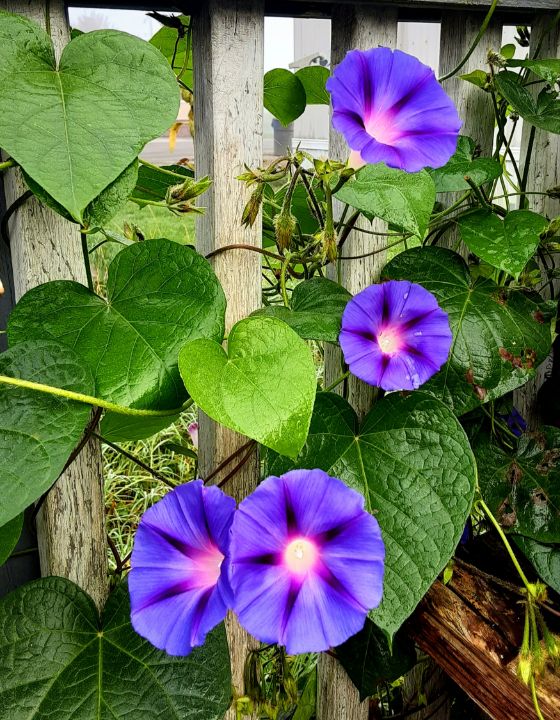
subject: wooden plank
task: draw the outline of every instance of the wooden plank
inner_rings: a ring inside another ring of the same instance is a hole
[[[102,465],[99,443],[93,440],[86,444],[80,455],[50,491],[37,518],[41,571],[43,575],[56,575],[70,578],[88,592],[99,606],[103,605],[108,589],[108,577],[105,538]],[[19,208],[9,222],[15,294],[16,300],[32,287],[50,280],[73,279],[86,284],[86,278],[79,233],[76,227],[32,198]],[[46,12],[50,13],[51,34],[58,56],[69,38],[64,1],[53,0],[49,3],[26,0],[0,0],[0,8],[27,16],[45,27]],[[20,173],[18,169],[8,171],[3,179],[8,207],[27,189]]]
[[[489,49],[499,50],[502,43],[502,24],[493,21],[461,72],[441,84],[453,100],[458,110],[463,123],[461,134],[472,137],[480,148],[483,155],[488,156],[492,154],[494,135],[494,114],[490,95],[472,84],[463,80],[458,76],[487,66],[487,54]],[[469,49],[480,27],[480,18],[467,12],[446,14],[443,18],[441,25],[439,74],[442,76],[454,69],[458,65]],[[468,249],[459,241],[458,228],[453,228],[446,235],[440,244],[445,247],[456,249],[466,258]],[[445,201],[450,205],[461,195],[453,193],[445,196]]]
[[[241,228],[240,221],[247,198],[246,188],[235,177],[242,172],[244,162],[253,167],[262,163],[262,119],[264,8],[262,0],[240,0],[227,6],[217,0],[211,0],[193,17],[196,40],[194,46],[195,86],[195,155],[197,176],[210,175],[214,183],[204,200],[208,208],[205,215],[200,217],[197,229],[197,248],[203,254],[233,243],[261,245],[261,222],[259,217],[252,228]],[[227,296],[226,335],[234,323],[248,315],[261,305],[261,255],[243,250],[233,250],[213,256],[212,263]],[[199,469],[201,477],[205,477],[248,440],[201,415],[199,437]],[[227,621],[235,696],[243,695],[243,671],[248,650],[257,645],[240,627],[232,616]],[[253,452],[242,468],[224,488],[239,501],[252,491],[259,481],[259,463],[257,453]],[[219,482],[232,469],[230,465],[214,479]],[[235,720],[235,708],[226,717]]]
[[[396,47],[397,37],[397,11],[391,9],[381,10],[363,6],[356,6],[351,8],[338,8],[333,11],[331,38],[331,61],[333,66],[341,62],[348,50],[355,48],[367,49],[379,45]],[[317,720],[368,720],[368,702],[360,702],[358,692],[337,660],[324,652],[320,657],[318,666],[317,707]],[[333,279],[337,279],[354,294],[376,280],[384,263],[384,251],[376,255],[357,260],[339,260],[338,274],[335,268],[331,268]],[[371,406],[374,395],[374,388],[351,376],[346,383],[347,398],[359,415],[363,416]],[[386,238],[357,232],[349,234],[343,248],[343,255],[352,256],[383,249]],[[325,346],[325,384],[330,384],[342,373],[342,357],[339,347],[330,344]],[[349,151],[345,138],[331,127],[329,157],[346,161]],[[376,219],[372,224],[366,222],[363,227],[370,230],[386,230],[386,225]],[[335,215],[340,213],[340,207],[335,208]],[[339,385],[337,389],[340,393],[344,385]]]
[[[407,629],[420,648],[436,661],[455,682],[494,720],[523,720],[536,717],[529,689],[518,680],[516,673],[517,656],[523,627],[523,612],[518,595],[504,590],[503,586],[464,563],[456,562],[451,582],[447,586],[437,580],[407,624]],[[549,671],[537,684],[541,710],[546,720],[553,720],[560,717],[560,677]]]
[[[558,169],[560,165],[560,136],[536,128],[528,175],[527,190],[542,192],[558,184]],[[539,368],[535,378],[514,393],[514,405],[526,420],[530,429],[535,429],[541,422],[538,411],[537,394],[545,379],[552,369],[552,354]],[[537,18],[531,29],[531,56],[535,51],[536,45],[544,35],[543,43],[540,52],[540,58],[558,57],[560,52],[560,30],[558,26],[546,35],[554,14],[544,13]],[[530,195],[528,199],[530,209],[551,219],[560,215],[560,200],[543,195]],[[527,123],[523,123],[521,154],[522,158],[526,157],[527,147],[531,133],[531,126]],[[550,288],[548,284],[543,290],[543,296],[550,298]],[[556,296],[560,287],[560,281],[556,280],[553,284]],[[542,86],[533,87],[534,91]]]

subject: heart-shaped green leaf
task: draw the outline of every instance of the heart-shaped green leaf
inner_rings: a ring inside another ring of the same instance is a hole
[[[548,545],[540,543],[532,539],[519,535],[513,537],[516,544],[532,564],[541,579],[558,593],[560,593],[560,546],[556,545]]]
[[[155,34],[150,40],[151,44],[158,48],[170,64],[176,75],[180,75],[182,82],[189,87],[193,88],[193,76],[192,43],[187,43],[187,30],[189,26],[190,18],[184,15],[174,17],[174,23],[180,24],[183,28],[179,31],[179,26],[175,27],[164,26],[159,30]],[[187,51],[190,52],[187,58]]]
[[[532,73],[545,80],[552,85],[557,82],[560,75],[560,59],[555,58],[541,59],[509,59],[507,63],[507,67],[519,67],[528,68]]]
[[[318,393],[307,443],[295,463],[271,453],[267,465],[267,474],[279,475],[293,468],[319,468],[341,479],[364,495],[367,509],[379,520],[386,549],[383,603],[371,615],[374,622],[392,636],[412,612],[453,553],[463,531],[473,500],[475,485],[475,464],[467,437],[453,414],[442,402],[420,391],[407,396],[392,394],[377,403],[359,428],[356,415],[350,405],[340,396],[329,393]]]
[[[296,71],[295,75],[300,81],[305,89],[307,105],[321,104],[328,105],[330,102],[330,96],[326,89],[326,82],[330,75],[328,68],[320,65],[312,65],[301,68]]]
[[[23,526],[24,514],[22,512],[0,528],[0,566],[4,564],[9,557],[19,541]]]
[[[208,340],[196,340],[185,345],[179,355],[179,366],[182,378],[190,395],[203,411],[213,419],[289,457],[296,457],[304,444],[307,436],[316,390],[316,372],[310,350],[302,339],[285,323],[275,318],[253,316],[240,321],[232,329],[228,338],[228,353],[218,343]]]
[[[424,170],[417,173],[410,173],[400,170],[389,168],[383,163],[363,166],[335,195],[338,199],[365,213],[379,218],[422,238],[426,230],[434,204],[436,195],[435,185],[429,173]]]
[[[224,329],[225,299],[220,285],[208,262],[191,248],[161,238],[134,244],[119,252],[108,269],[107,301],[75,282],[59,281],[47,283],[31,290],[20,300],[10,317],[8,330],[11,343],[28,338],[53,338],[70,346],[94,372],[97,396],[126,406],[161,408],[176,408],[186,396],[177,367],[178,350],[189,340],[202,337],[222,340]]]
[[[187,177],[194,178],[194,173],[187,167],[178,165],[164,166],[158,167],[141,164],[138,173],[138,179],[133,194],[132,201],[141,200],[146,200],[161,201],[165,199],[168,189],[175,185],[181,184]]]
[[[304,339],[328,341],[333,343],[337,342],[341,324],[341,317],[345,307],[351,296],[349,292],[337,283],[321,277],[316,277],[298,284],[292,293],[291,308],[278,305],[269,306],[256,311],[253,315],[276,317],[288,324]]]
[[[553,133],[560,133],[560,100],[558,100],[556,92],[545,89],[541,91],[536,99],[521,83],[521,76],[511,71],[502,71],[495,76],[494,80],[498,89],[508,102],[523,119],[535,126]]]
[[[540,234],[548,225],[547,219],[536,213],[526,210],[515,210],[508,213],[503,220],[489,210],[479,210],[475,212],[465,215],[459,219],[459,226],[462,239],[471,251],[494,267],[501,269],[517,277],[522,271],[535,252],[540,242]]]
[[[465,181],[465,175],[478,186],[497,178],[502,174],[502,168],[499,162],[491,158],[474,158],[475,142],[471,138],[464,136],[459,136],[456,152],[443,167],[429,171],[435,184],[436,192],[466,191],[470,189],[470,185]]]
[[[174,75],[165,59],[155,47],[131,35],[113,30],[105,30],[82,34],[70,42],[64,50],[57,69],[51,39],[40,27],[23,17],[0,12],[0,146],[16,160],[32,178],[80,223],[87,205],[95,198],[132,163],[147,142],[161,135],[175,120],[179,105],[179,93]]]
[[[0,645],[4,650],[0,655],[0,703],[5,717],[11,720],[40,720],[49,717],[61,720],[222,720],[231,700],[231,679],[229,653],[224,626],[220,625],[208,635],[204,646],[196,649],[188,657],[172,657],[154,647],[135,633],[131,625],[128,593],[124,582],[112,593],[100,618],[93,602],[78,586],[63,578],[47,577],[22,586],[0,602]]]
[[[89,229],[102,227],[112,219],[115,215],[126,203],[129,197],[135,188],[138,177],[138,162],[136,159],[86,207],[83,213],[81,225]],[[70,221],[75,221],[67,210],[50,195],[24,171],[25,180],[29,188],[40,201]]]
[[[523,384],[535,374],[535,369],[548,355],[551,345],[550,310],[547,303],[540,303],[523,293],[498,286],[490,279],[473,280],[463,259],[452,251],[436,247],[412,248],[396,256],[383,270],[384,277],[397,280],[406,279],[420,284],[435,295],[441,307],[448,313],[453,339],[450,357],[446,366],[421,388],[438,396],[460,416],[481,403],[497,398]]]
[[[287,69],[277,68],[267,72],[264,77],[264,107],[285,126],[289,124],[304,112],[306,105],[306,92],[303,84],[298,77]]]
[[[0,465],[2,469],[0,476],[0,527],[12,519],[39,497],[55,482],[73,449],[78,442],[89,419],[91,408],[87,405],[46,394],[1,383],[0,388]],[[93,379],[89,370],[72,350],[52,341],[24,341],[0,355],[0,374],[67,389],[91,395],[94,390]]]
[[[483,497],[502,526],[513,533],[526,536],[545,543],[560,542],[560,429],[544,426],[536,434],[521,436],[516,454],[509,454],[489,441],[487,437],[480,437],[473,447],[478,465],[480,485]]]

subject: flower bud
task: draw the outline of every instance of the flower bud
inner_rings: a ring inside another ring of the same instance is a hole
[[[191,200],[199,196],[208,190],[212,183],[209,177],[206,176],[198,180],[194,180],[193,178],[187,177],[184,182],[170,187],[167,191],[166,196],[166,202],[171,205],[177,202],[182,202]]]
[[[277,245],[280,250],[285,250],[290,248],[292,243],[292,238],[296,227],[297,221],[294,215],[288,210],[283,210],[275,216],[273,220]]]
[[[259,183],[251,195],[251,196],[243,211],[241,220],[241,224],[248,227],[252,227],[255,222],[259,212],[263,197],[264,189],[264,185]]]
[[[338,254],[338,250],[336,240],[336,235],[333,229],[329,229],[327,227],[319,234],[321,245],[321,256],[330,262],[336,261]]]
[[[525,685],[529,685],[532,675],[532,665],[531,660],[529,655],[520,655],[517,671],[518,676]]]

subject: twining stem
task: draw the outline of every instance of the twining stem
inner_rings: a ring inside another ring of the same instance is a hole
[[[283,263],[284,257],[271,251],[249,244],[241,243],[234,243],[232,244],[225,245],[214,250],[205,255],[206,260],[212,257],[227,251],[235,249],[243,249],[257,252],[267,257],[270,257]]]
[[[280,276],[280,283],[281,293],[283,301],[285,307],[289,307],[289,303],[286,286],[286,275],[291,257],[291,253],[287,253],[285,258],[282,264]]]
[[[118,414],[140,417],[166,417],[176,415],[182,412],[192,404],[192,399],[188,400],[179,408],[163,410],[158,410],[140,409],[121,406],[106,400],[85,394],[48,385],[18,378],[0,375],[0,383],[32,390],[60,397],[112,411]]]
[[[522,199],[522,207],[528,207],[527,199],[524,195],[526,190],[530,166],[531,158],[535,137],[536,130],[535,126],[531,126],[524,163],[523,172],[520,188],[521,193],[523,194]]]
[[[349,377],[350,373],[350,371],[346,371],[333,382],[328,387],[324,388],[323,392],[328,392],[332,390],[345,380],[345,379]]]
[[[3,162],[0,162],[0,172],[2,172],[17,165],[16,161],[11,158]]]
[[[157,171],[161,173],[175,177],[179,179],[184,182],[185,180],[185,176],[165,168],[159,166],[149,162],[141,158],[138,158],[139,163],[149,168]]]
[[[176,485],[170,481],[163,475],[145,463],[137,457],[118,445],[98,434],[94,432],[93,436],[97,438],[102,442],[134,463],[160,481],[172,488],[176,488]]]
[[[533,585],[528,580],[519,563],[510,543],[509,542],[502,528],[490,509],[486,504],[482,497],[480,497],[477,504],[481,507],[487,517],[494,526],[500,537],[523,583],[529,595],[533,597],[535,593]]]
[[[534,708],[537,715],[538,720],[545,720],[541,712],[539,704],[536,690],[536,686],[534,676],[531,676],[530,683],[531,692]]]
[[[83,232],[80,232],[81,243],[84,263],[86,274],[87,283],[88,289],[92,292],[94,292],[93,280],[91,271],[91,267],[89,257],[89,253],[87,241],[87,234]]]
[[[492,4],[471,46],[463,58],[456,67],[446,74],[438,78],[439,82],[442,82],[454,76],[467,62],[475,50],[486,31],[489,25],[493,15],[499,3],[499,0],[493,0]]]

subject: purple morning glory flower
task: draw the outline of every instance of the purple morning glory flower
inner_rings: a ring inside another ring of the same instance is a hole
[[[435,168],[443,166],[455,152],[461,121],[452,101],[436,80],[433,70],[408,53],[381,47],[365,51],[355,50],[348,52],[345,58],[335,69],[326,86],[331,96],[333,110],[332,125],[343,134],[350,148],[355,152],[352,164],[356,166],[356,153],[362,164],[383,162],[390,167],[415,172],[428,166]]]
[[[131,604],[131,621],[136,632],[170,655],[188,655],[194,646],[203,644],[207,633],[223,620],[232,601],[228,577],[228,553],[229,533],[235,509],[235,501],[215,486],[204,487],[202,480],[196,480],[176,488],[143,514],[136,534],[131,561],[132,569],[129,575],[129,588]]]
[[[525,420],[516,408],[512,407],[510,414],[499,414],[500,417],[505,420],[510,431],[518,438],[527,430],[527,424]]]
[[[231,584],[234,595],[234,609],[242,625],[260,641],[283,644],[290,654],[324,650],[340,644],[362,628],[369,610],[377,606],[381,600],[384,563],[384,546],[378,523],[364,508],[364,497],[319,469],[291,471],[280,477],[270,476],[248,497],[242,501],[234,518],[231,533]]]
[[[405,281],[390,281],[382,284],[371,285],[351,299],[344,310],[339,340],[345,360],[351,373],[371,385],[377,386],[387,391],[416,389],[438,371],[448,358],[452,340],[447,313],[440,308],[435,297],[420,285]]]

